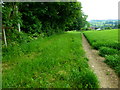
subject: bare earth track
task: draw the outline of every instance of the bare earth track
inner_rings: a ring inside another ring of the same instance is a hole
[[[100,84],[100,88],[118,88],[118,84],[119,80],[118,76],[115,74],[114,70],[113,70],[107,65],[103,62],[103,61],[106,59],[98,55],[98,51],[93,49],[91,49],[91,47],[87,40],[86,39],[84,35],[82,35],[82,37],[83,47],[86,53],[86,55],[89,60],[89,65],[95,73],[99,80]]]

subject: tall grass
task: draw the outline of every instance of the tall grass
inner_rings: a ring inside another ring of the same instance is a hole
[[[85,56],[84,49],[83,51],[81,40],[81,33],[77,32],[68,32],[66,33],[52,36],[47,38],[41,39],[41,38],[20,46],[11,47],[6,53],[3,58],[3,73],[2,77],[3,81],[2,84],[3,88],[97,88],[99,87],[99,83],[96,76],[95,75],[90,69],[87,62],[87,58]],[[18,52],[22,53],[20,56]]]

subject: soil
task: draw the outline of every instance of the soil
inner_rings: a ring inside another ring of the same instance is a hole
[[[118,86],[119,79],[117,75],[116,74],[113,69],[111,69],[108,65],[103,62],[105,59],[105,58],[98,55],[99,51],[97,50],[92,49],[90,45],[84,35],[82,35],[82,39],[83,47],[86,53],[86,57],[90,60],[88,62],[90,67],[94,72],[98,78],[98,79],[100,83],[100,88],[118,88],[119,84]]]

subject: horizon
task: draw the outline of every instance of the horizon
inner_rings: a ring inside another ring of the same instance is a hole
[[[88,21],[99,20],[120,20],[120,19],[92,19]]]

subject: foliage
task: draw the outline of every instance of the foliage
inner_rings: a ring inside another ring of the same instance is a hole
[[[65,31],[65,30],[72,29],[77,29],[81,28],[85,26],[87,16],[83,14],[82,10],[81,9],[81,3],[79,2],[21,2],[4,2],[2,10],[3,22],[3,26],[8,28],[10,29],[6,29],[7,39],[9,41],[7,41],[9,45],[15,42],[17,43],[22,42],[20,38],[21,36],[22,38],[22,34],[17,35],[19,34],[15,31],[18,30],[18,22],[20,25],[21,31],[26,33],[29,35],[27,36],[36,37],[42,35],[44,36],[48,36],[52,35],[56,33],[61,33]],[[12,35],[11,37],[8,35]],[[73,24],[74,22],[75,24],[75,25]],[[38,35],[39,33],[40,35]]]
[[[115,69],[115,70],[118,74],[120,77],[120,57],[117,55],[109,55],[104,58],[106,58],[105,63],[108,63],[106,64],[110,65],[111,68]]]
[[[118,50],[117,49],[113,49],[108,47],[100,47],[99,52],[101,56],[111,55],[118,54]]]
[[[120,29],[120,24],[118,24],[118,29]]]
[[[93,42],[92,44],[93,48],[97,49],[101,49],[99,48],[102,47],[102,46],[111,48],[115,49],[119,49],[120,51],[120,43],[114,42],[110,41],[112,42],[106,41],[107,42],[100,41],[98,42]]]
[[[84,30],[90,27],[88,22],[86,20],[88,16],[83,14],[82,12],[73,22],[73,24],[72,22],[69,26],[68,24],[67,30],[72,30],[70,31],[75,30],[79,31],[83,29],[84,29]],[[80,15],[81,15],[81,16],[80,17]]]
[[[25,33],[21,32],[16,31],[18,30],[9,30],[9,32],[13,31],[11,32],[13,33],[9,33],[7,36],[9,39],[7,39],[8,43],[9,46],[7,47],[3,46],[2,53],[2,54],[5,59],[5,57],[9,58],[5,60],[8,60],[13,57],[14,54],[16,56],[14,57],[19,56],[20,56],[24,54],[29,53],[29,51],[31,51],[35,48],[30,47],[30,44],[32,46],[36,44],[37,43],[33,44],[32,42],[37,39],[37,37],[41,38],[41,40],[44,36],[45,35],[38,34],[36,33],[32,35],[31,34],[29,35]]]
[[[12,87],[17,88],[98,88],[99,86],[97,78],[93,72],[90,69],[88,65],[87,60],[84,54],[85,54],[82,47],[82,43],[81,34],[78,32],[68,32],[63,34],[53,35],[49,37],[44,38],[40,38],[28,43],[24,43],[23,45],[19,46],[15,46],[7,51],[6,52],[5,56],[3,58],[3,73],[2,77],[3,83],[2,81],[3,88],[8,88]],[[18,52],[24,53],[20,56],[17,56]]]
[[[67,28],[68,28],[68,26],[73,24],[73,22],[77,20],[77,17],[81,17],[79,20],[79,24],[81,22],[83,23],[80,24],[84,24],[84,22],[82,22],[83,19],[82,16],[83,16],[81,8],[81,4],[77,2],[71,2],[73,3],[68,2],[64,3],[65,2],[50,2],[48,3],[42,2],[37,3],[33,2],[35,3],[28,2],[30,3],[25,3],[21,4],[20,11],[23,15],[22,18],[24,21],[24,26],[21,28],[26,32],[31,32],[30,29],[32,29],[33,33],[36,32],[34,26],[31,25],[35,24],[37,28],[38,27],[40,26],[36,24],[38,23],[35,23],[35,19],[39,20],[36,22],[41,22],[42,27],[37,30],[41,30],[40,33],[44,32],[45,33],[49,36],[55,33],[59,33],[63,31]]]
[[[10,29],[12,30],[7,30],[6,37],[7,35],[7,41],[9,45],[12,45],[14,43],[15,43],[15,42],[20,44],[21,43],[27,42],[30,41],[28,35],[26,33],[20,32],[19,32],[15,29]],[[11,42],[11,43],[10,44],[10,42]],[[14,44],[14,45],[15,45],[15,44]]]
[[[2,8],[2,24],[6,27],[14,27],[16,30],[17,28],[18,23],[22,24],[21,16],[23,15],[19,12],[18,13],[19,8],[18,10],[19,3],[15,2],[10,3],[6,2],[6,4],[5,2]]]

